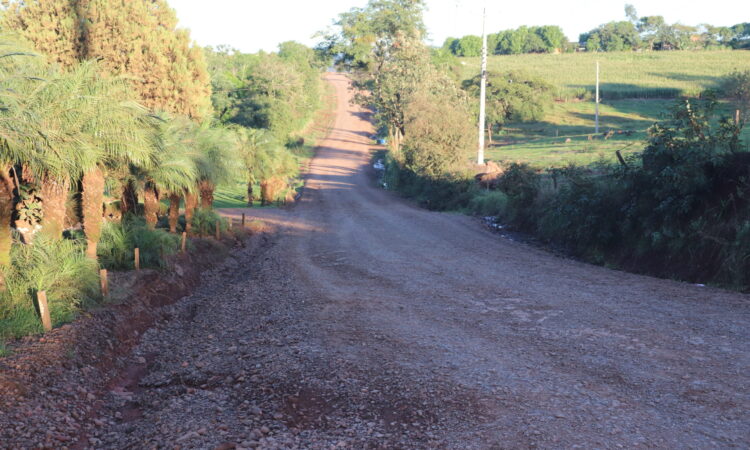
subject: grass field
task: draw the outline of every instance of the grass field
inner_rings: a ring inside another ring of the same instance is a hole
[[[499,55],[488,57],[488,69],[493,71],[524,70],[542,77],[555,86],[557,98],[564,99],[585,98],[595,91],[595,65],[599,60],[602,97],[604,101],[626,98],[673,98],[680,95],[695,96],[705,89],[717,87],[720,78],[736,69],[745,70],[750,69],[750,51],[719,50],[715,51],[626,52],[551,54]],[[462,78],[467,79],[479,72],[480,58],[462,58]]]
[[[486,153],[486,158],[497,161],[527,162],[539,168],[564,166],[571,163],[586,164],[601,159],[612,161],[616,158],[615,151],[620,150],[624,154],[640,151],[644,148],[647,137],[647,129],[662,118],[676,100],[643,99],[613,100],[605,104],[600,104],[600,134],[594,137],[594,103],[590,101],[557,102],[548,111],[543,121],[519,124],[510,124],[499,134],[495,136],[493,144]],[[725,103],[720,105],[719,113],[731,117],[731,106]],[[743,137],[746,143],[750,143],[750,126],[743,131]],[[614,133],[610,138],[605,140],[602,135],[611,129]]]
[[[623,154],[643,150],[647,136],[647,129],[654,123],[662,119],[679,96],[696,96],[706,89],[717,87],[722,77],[735,69],[750,70],[750,51],[715,51],[583,53],[561,54],[500,55],[489,57],[488,68],[495,71],[522,70],[541,77],[554,86],[558,100],[547,112],[543,120],[535,123],[508,124],[487,152],[487,158],[492,160],[526,162],[539,167],[559,167],[570,163],[585,164],[599,159],[614,160],[616,150],[621,150]],[[601,68],[600,135],[589,138],[594,132],[594,103],[591,95],[595,88],[595,65],[599,60]],[[469,78],[479,71],[479,58],[463,58],[463,78]],[[732,107],[728,104],[722,104],[720,114],[732,116]],[[600,136],[610,130],[616,133],[606,141]],[[746,142],[750,142],[750,126],[743,134]]]

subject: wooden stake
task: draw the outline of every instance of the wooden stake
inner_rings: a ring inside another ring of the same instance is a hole
[[[51,318],[47,300],[46,291],[38,291],[37,296],[38,304],[43,326],[45,332],[50,331],[52,328]]]
[[[215,238],[218,240],[220,240],[221,236],[220,231],[220,222],[221,221],[217,220],[215,226]]]
[[[735,114],[735,125],[739,126],[740,122],[740,110],[738,109],[736,109]]]
[[[100,272],[100,280],[102,296],[106,299],[109,295],[108,282],[107,270],[105,269],[101,269]]]
[[[186,253],[186,242],[187,234],[186,232],[182,232],[181,251],[182,253]]]
[[[599,63],[597,60],[596,65],[596,79],[595,110],[595,134],[599,134],[599,111],[600,93],[599,89],[600,77],[600,72]]]
[[[245,217],[245,213],[242,213],[242,218],[241,223],[243,230],[245,227],[245,223],[246,219]]]
[[[134,256],[135,270],[140,270],[140,252],[139,248],[135,248],[134,251]]]

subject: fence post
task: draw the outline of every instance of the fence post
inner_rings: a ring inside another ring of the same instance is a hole
[[[220,231],[220,222],[221,221],[217,220],[215,226],[215,238],[218,240],[220,240],[221,236]]]
[[[242,213],[242,219],[241,223],[243,230],[245,227],[245,213]]]
[[[105,269],[101,269],[100,272],[100,280],[102,296],[107,299],[109,295],[108,282],[108,277],[107,270]]]
[[[183,254],[186,253],[186,240],[187,234],[186,232],[182,232],[181,251]]]
[[[134,250],[134,258],[135,270],[140,270],[140,252],[139,248],[136,247]]]
[[[52,328],[51,318],[47,300],[46,291],[37,291],[37,297],[40,315],[42,320],[43,327],[46,332],[51,330]]]
[[[735,125],[739,126],[740,122],[740,110],[738,109],[736,109],[735,114]]]

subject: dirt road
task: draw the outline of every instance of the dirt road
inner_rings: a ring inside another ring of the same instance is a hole
[[[748,296],[708,288],[628,274],[566,260],[491,233],[470,217],[423,211],[374,186],[368,171],[371,126],[366,113],[349,104],[348,82],[342,75],[328,75],[338,94],[338,114],[334,128],[312,163],[305,193],[298,205],[288,210],[246,211],[278,226],[281,232],[263,248],[239,254],[227,267],[208,276],[205,287],[170,310],[171,318],[145,335],[132,364],[143,364],[143,374],[114,390],[91,444],[96,447],[175,445],[191,448],[231,447],[380,448],[483,448],[750,447],[750,321]]]

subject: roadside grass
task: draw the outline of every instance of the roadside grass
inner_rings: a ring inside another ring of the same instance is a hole
[[[34,245],[15,243],[11,252],[12,264],[3,269],[6,287],[0,294],[0,342],[6,339],[42,332],[42,326],[36,306],[36,295],[40,290],[47,293],[53,326],[70,321],[82,308],[100,301],[98,270],[97,263],[84,256],[84,246],[82,242],[70,239],[55,239],[41,234],[35,238]]]
[[[696,96],[706,89],[717,87],[721,77],[737,69],[743,70],[750,69],[750,52],[742,50],[625,52],[505,55],[493,55],[488,58],[488,69],[494,71],[524,70],[543,78],[554,85],[557,98],[564,100],[592,97],[595,87],[596,61],[600,62],[601,96],[606,101],[627,98],[674,98],[680,96]],[[480,71],[480,58],[460,58],[462,64],[461,73],[462,79],[470,78]]]
[[[590,101],[555,102],[541,122],[510,124],[499,134],[493,137],[493,144],[486,153],[487,158],[495,161],[527,163],[537,168],[560,167],[571,164],[584,165],[600,160],[615,161],[615,151],[620,150],[623,155],[643,150],[647,136],[647,129],[656,122],[663,119],[676,99],[624,99],[600,104],[600,135],[594,135],[595,103]],[[725,103],[719,107],[719,115],[732,116],[732,106]],[[746,142],[750,141],[750,126],[742,134]],[[604,140],[603,134],[611,130],[615,134]]]

